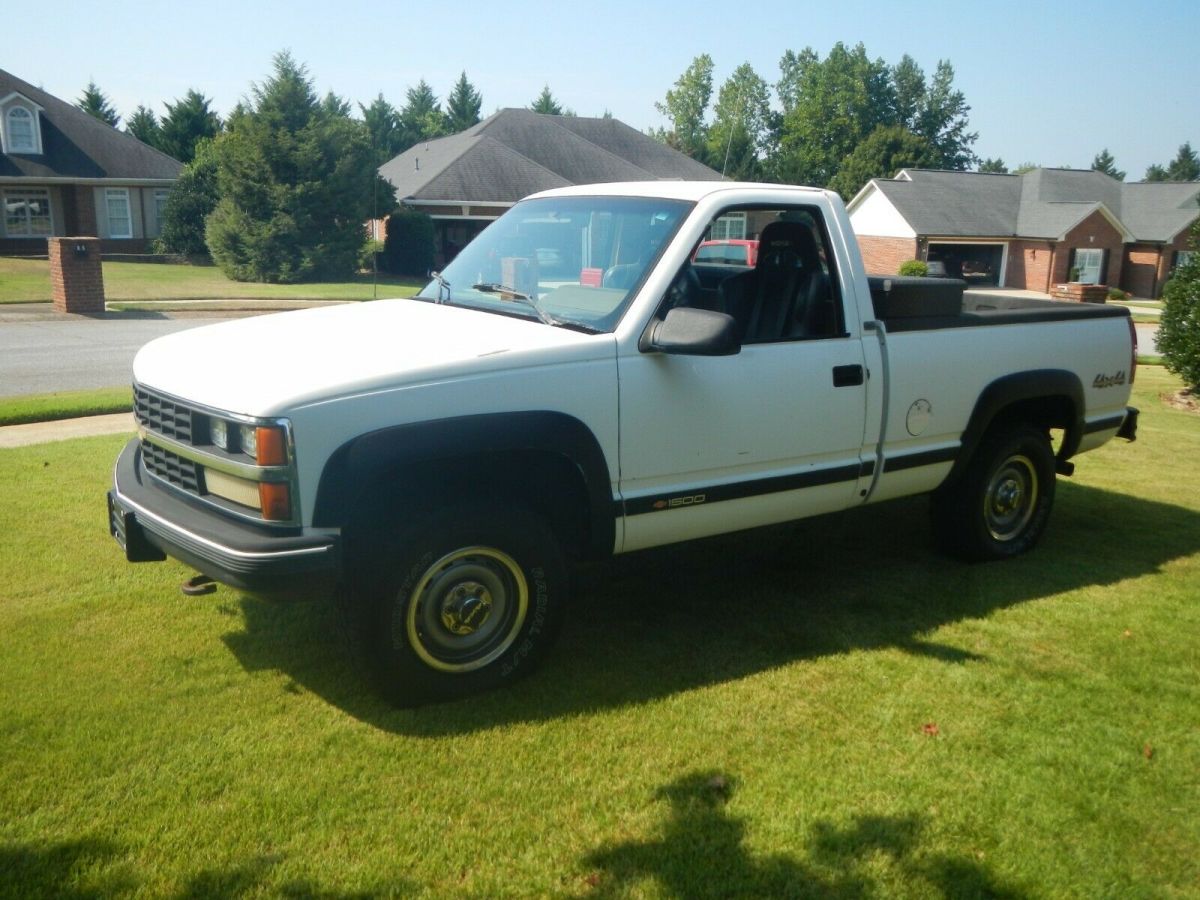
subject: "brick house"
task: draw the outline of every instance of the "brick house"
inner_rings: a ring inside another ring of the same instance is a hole
[[[395,187],[401,203],[427,212],[435,223],[435,243],[439,266],[522,197],[538,191],[578,184],[664,179],[722,180],[720,173],[614,119],[546,115],[509,107],[457,134],[418,144],[381,166],[380,175]]]
[[[167,193],[183,168],[178,161],[101,122],[90,115],[0,69],[0,195],[3,199],[4,215],[0,222],[0,255],[45,255],[49,236],[98,236],[103,253],[145,253],[151,239],[158,235]]]
[[[1157,298],[1165,282],[1187,251],[1190,227],[1200,215],[1200,183],[1123,183],[1097,171],[1041,168],[1019,175],[905,169],[891,179],[873,179],[847,205],[868,272],[895,275],[901,262],[913,258],[944,263],[947,273],[978,284],[1051,292],[1053,285],[1073,281],[1119,287],[1139,297]]]

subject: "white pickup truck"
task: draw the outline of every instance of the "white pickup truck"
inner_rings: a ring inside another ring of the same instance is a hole
[[[138,436],[122,451],[108,498],[110,529],[131,562],[176,557],[213,579],[259,594],[337,592],[380,688],[397,704],[423,703],[499,685],[531,669],[549,647],[564,610],[569,563],[924,493],[931,494],[934,532],[951,552],[976,561],[1009,557],[1033,547],[1048,522],[1057,474],[1071,474],[1073,457],[1118,435],[1134,439],[1137,411],[1127,407],[1136,355],[1134,329],[1125,308],[998,297],[965,300],[961,281],[867,277],[843,204],[830,191],[764,184],[650,182],[566,188],[535,195],[513,206],[414,297],[252,318],[178,333],[147,344],[133,363]],[[755,268],[692,263],[699,243],[733,228],[760,241]]]

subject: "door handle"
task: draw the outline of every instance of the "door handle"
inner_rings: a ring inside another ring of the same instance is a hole
[[[833,367],[833,387],[859,386],[864,383],[864,370],[862,365],[856,364]]]

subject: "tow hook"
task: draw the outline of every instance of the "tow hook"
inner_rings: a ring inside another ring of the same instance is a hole
[[[198,574],[181,584],[181,589],[182,593],[188,596],[198,596],[215,593],[217,586],[215,580],[208,576],[202,574]]]

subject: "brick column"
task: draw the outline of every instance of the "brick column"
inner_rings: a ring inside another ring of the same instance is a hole
[[[95,315],[103,315],[105,311],[104,291],[100,251],[100,239],[93,237],[50,237],[48,241],[49,256],[54,308],[56,312]]]

